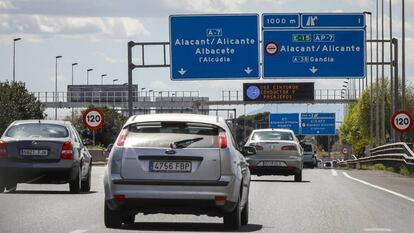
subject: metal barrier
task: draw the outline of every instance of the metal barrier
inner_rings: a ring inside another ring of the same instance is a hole
[[[398,173],[403,165],[408,168],[411,174],[414,174],[414,153],[406,143],[400,142],[398,143],[388,144],[377,147],[370,150],[371,155],[366,157],[359,158],[354,160],[350,160],[344,161],[339,163],[340,166],[344,167],[360,169],[363,166],[368,166],[380,163],[388,167],[393,167]]]

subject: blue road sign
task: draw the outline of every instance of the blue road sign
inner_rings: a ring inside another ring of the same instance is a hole
[[[299,28],[300,26],[300,14],[289,14],[277,13],[275,14],[263,14],[262,17],[262,24],[263,28]]]
[[[263,30],[263,43],[264,47],[263,60],[263,78],[270,78],[363,78],[365,75],[365,31],[361,29],[344,30],[324,29],[306,30],[302,29],[280,30]]]
[[[301,116],[301,134],[304,135],[335,135],[336,132],[335,127],[335,113],[302,113]]]
[[[259,79],[259,34],[258,30],[259,18],[257,14],[241,14],[239,15],[180,15],[170,16],[170,34],[171,80],[230,79]]]
[[[269,127],[272,128],[288,129],[292,130],[297,136],[299,133],[299,114],[297,113],[287,114],[283,114],[271,113],[269,117]]]
[[[334,29],[343,28],[361,28],[359,29],[365,28],[365,18],[364,14],[360,13],[349,14],[349,13],[332,14],[328,13],[323,14],[319,13],[314,14],[301,14],[301,26],[304,28],[336,28]]]

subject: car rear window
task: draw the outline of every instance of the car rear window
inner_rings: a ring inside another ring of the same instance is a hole
[[[64,138],[69,136],[69,133],[66,127],[59,125],[54,124],[34,123],[28,123],[26,124],[19,124],[15,125],[8,129],[5,135],[5,136],[19,139],[20,138],[34,137],[57,138]]]
[[[260,132],[255,132],[252,138],[252,140],[256,141],[261,140],[287,140],[292,141],[294,140],[293,135],[289,132],[271,131],[258,131]]]
[[[146,123],[134,124],[127,127],[128,135],[125,142],[125,146],[138,147],[177,148],[218,148],[218,135],[220,130],[217,126],[200,123],[176,122],[152,122],[150,123]]]

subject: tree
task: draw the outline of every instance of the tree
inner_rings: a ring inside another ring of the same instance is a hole
[[[125,122],[126,122],[127,118],[115,110],[107,107],[100,108],[105,116],[105,122],[102,128],[97,130],[95,134],[95,144],[100,144],[106,146],[114,142],[120,131]],[[82,121],[82,116],[86,110],[84,110],[80,112],[81,113],[76,115],[72,123],[73,123],[75,127],[82,136],[83,138],[87,138],[92,139],[93,137],[91,131],[85,127]],[[71,117],[67,117],[68,121]],[[90,108],[94,106],[89,106]]]
[[[343,123],[340,127],[340,135],[341,141],[345,144],[351,144],[356,155],[362,155],[366,146],[371,143],[375,144],[375,137],[370,138],[370,103],[371,105],[370,95],[371,89],[366,89],[356,103],[347,104],[347,112]],[[389,87],[389,83],[387,80],[385,83],[385,133],[386,137],[389,137],[391,133],[391,124],[390,117],[392,114]],[[408,85],[406,93],[406,109],[412,113],[414,112],[414,94]],[[376,125],[375,119],[376,105],[376,84],[373,84],[373,110],[374,118],[372,119],[374,136],[376,131],[375,127]],[[406,135],[405,140],[412,143],[414,136],[414,130],[410,130]],[[382,90],[381,85],[379,85],[379,89]],[[380,116],[381,114],[381,107],[380,109]]]
[[[33,119],[44,119],[45,115],[44,112],[45,108],[40,101],[36,99],[34,95],[28,92],[23,82],[7,82],[0,82],[0,104],[1,108],[0,115],[0,133],[2,134],[9,124],[16,120]]]

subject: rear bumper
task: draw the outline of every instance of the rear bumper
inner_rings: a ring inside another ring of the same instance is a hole
[[[278,161],[285,162],[287,166],[256,166],[256,165],[259,161],[263,161],[263,159],[258,159],[256,160],[248,160],[250,172],[254,175],[294,175],[298,173],[302,170],[303,164],[303,160],[292,159],[286,160],[275,160],[273,161]]]
[[[233,210],[238,199],[240,191],[241,181],[231,176],[222,176],[218,181],[173,181],[141,180],[126,180],[116,175],[109,177],[106,173],[104,177],[105,198],[107,206],[114,210],[120,210],[135,213],[153,214],[154,213],[207,215],[212,216],[221,216],[225,213]],[[125,200],[120,201],[114,200],[114,195],[125,195]],[[219,202],[214,201],[216,196],[225,196],[227,200]]]
[[[69,160],[64,160],[56,162],[29,162],[11,161],[3,159],[0,159],[0,182],[5,183],[65,183],[76,179],[79,166],[79,164],[77,161]]]

